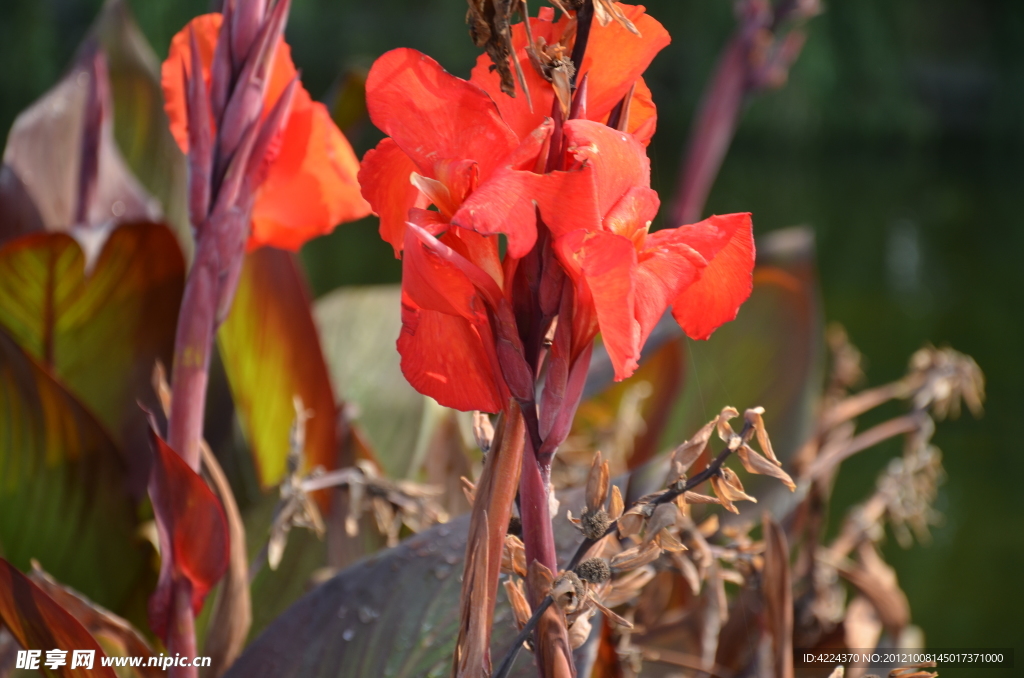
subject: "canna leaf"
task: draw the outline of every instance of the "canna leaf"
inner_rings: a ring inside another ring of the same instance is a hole
[[[0,325],[36,361],[51,372],[96,415],[122,449],[128,451],[132,490],[141,497],[148,473],[148,426],[137,402],[156,407],[149,376],[157,359],[169,364],[173,348],[175,325],[184,282],[184,261],[173,235],[164,225],[150,223],[132,223],[114,229],[90,268],[84,251],[77,240],[64,233],[41,233],[24,237],[0,247]]]
[[[39,363],[17,346],[12,337],[0,327],[0,550],[16,567],[27,569],[33,557],[57,578],[109,609],[122,611],[131,604],[133,593],[146,583],[148,548],[138,540],[135,503],[127,492],[128,465],[102,424]]]
[[[79,621],[6,560],[0,557],[0,618],[20,645],[25,649],[42,651],[42,660],[46,658],[46,651],[55,649],[66,650],[66,665],[57,669],[46,668],[41,660],[40,664],[42,673],[48,677],[71,678],[87,678],[98,676],[105,678],[117,678],[112,668],[101,666],[101,658],[105,656],[102,648]],[[93,669],[78,668],[71,670],[72,657],[71,651],[76,650],[95,650]]]
[[[440,418],[430,416],[433,410],[425,407],[426,399],[410,386],[401,372],[399,355],[395,346],[401,330],[401,289],[396,285],[339,289],[317,300],[315,312],[335,387],[344,401],[358,406],[357,418],[387,475],[393,478],[404,478],[415,475],[422,460],[419,442],[429,440],[428,428]]]
[[[151,437],[155,451],[150,483],[150,493],[160,542],[161,556],[160,581],[150,601],[150,626],[156,634],[166,640],[169,625],[173,623],[171,601],[174,581],[188,581],[191,585],[193,613],[199,615],[206,595],[226,572],[229,560],[229,539],[226,516],[219,500],[199,475],[152,430]]]
[[[252,451],[258,477],[263,488],[273,487],[284,478],[289,447],[289,433],[295,414],[293,398],[297,395],[312,414],[306,425],[305,462],[308,470],[318,466],[333,470],[337,464],[337,446],[335,397],[310,308],[311,303],[304,279],[292,253],[265,247],[246,255],[231,312],[218,333],[219,348],[243,431]]]
[[[165,216],[187,257],[191,258],[192,240],[186,205],[187,179],[185,161],[170,132],[160,85],[160,62],[136,22],[128,2],[124,0],[107,0],[92,27],[86,43],[97,42],[106,56],[109,74],[115,140],[128,166],[141,183],[162,205]]]
[[[413,678],[449,676],[459,622],[459,594],[470,515],[464,515],[412,537],[395,547],[354,565],[302,597],[277,618],[246,649],[224,678],[380,678]],[[491,639],[492,657],[501,658],[517,634],[507,596],[499,591]],[[554,520],[555,536],[562,562],[567,561],[579,542],[579,532],[561,515]],[[522,652],[511,675],[519,678],[536,677],[536,668],[528,653]],[[558,495],[564,505],[582,505],[584,499],[580,489]]]

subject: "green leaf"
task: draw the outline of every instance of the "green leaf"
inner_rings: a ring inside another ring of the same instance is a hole
[[[355,565],[308,593],[274,620],[259,637],[255,639],[227,673],[224,678],[419,678],[449,676],[457,629],[461,582],[469,514],[424,532]],[[506,595],[500,590],[492,638],[492,656],[496,663],[508,648],[516,633]],[[554,519],[556,541],[562,562],[566,562],[580,541],[579,533],[561,514]],[[513,671],[514,677],[533,678],[537,674],[530,654],[522,651]],[[583,504],[582,491],[574,490],[558,494],[563,506],[576,507]]]
[[[337,466],[336,408],[334,394],[310,308],[311,302],[300,270],[293,254],[265,246],[248,254],[245,259],[231,313],[217,335],[220,352],[242,428],[252,450],[262,488],[277,485],[285,477],[291,425],[295,418],[294,396],[301,397],[304,407],[313,413],[306,425],[305,459],[308,469],[319,465],[331,470]]]
[[[0,328],[0,551],[19,568],[27,569],[31,558],[36,558],[51,574],[109,609],[123,610],[147,573],[147,549],[137,536],[136,507],[127,490],[128,466],[109,434],[87,409],[41,366],[17,346],[12,337]]]
[[[137,402],[144,401],[154,410],[158,409],[150,382],[154,363],[159,359],[169,366],[172,353],[176,320],[183,288],[184,262],[174,236],[165,226],[149,223],[124,224],[112,232],[91,267],[87,268],[85,252],[75,239],[64,233],[41,233],[24,237],[0,247],[0,324],[28,354],[50,371],[95,414],[124,450],[131,452],[132,487],[142,493],[148,477],[148,425]]]
[[[160,82],[160,61],[137,25],[128,3],[123,0],[107,0],[90,31],[91,39],[97,39],[107,58],[114,115],[114,137],[128,165],[138,179],[161,203],[166,219],[172,227],[189,259],[193,245],[188,220],[186,196],[187,176],[185,157],[170,134]]]
[[[41,672],[48,677],[71,678],[88,678],[93,675],[105,678],[117,678],[112,668],[101,666],[101,658],[105,656],[99,644],[79,622],[35,584],[5,560],[0,559],[0,618],[23,648],[41,651],[40,666]],[[92,670],[79,667],[71,669],[73,650],[93,650],[95,654]],[[55,670],[45,667],[46,652],[55,649],[66,650],[65,665]]]
[[[315,312],[335,388],[344,401],[357,407],[356,420],[361,424],[387,475],[393,478],[412,477],[419,469],[418,444],[425,419],[437,419],[425,405],[426,399],[409,385],[400,369],[400,357],[395,345],[401,329],[401,291],[399,285],[341,288],[317,300]]]

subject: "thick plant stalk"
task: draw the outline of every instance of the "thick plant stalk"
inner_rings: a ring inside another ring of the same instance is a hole
[[[504,542],[516,490],[521,462],[524,457],[525,423],[518,405],[511,401],[503,415],[475,492],[467,542],[461,599],[461,620],[454,658],[452,675],[456,678],[484,678],[490,674],[489,644]]]
[[[739,7],[739,23],[734,34],[723,49],[714,73],[703,93],[684,156],[671,217],[671,224],[688,224],[699,220],[708,196],[734,137],[743,107],[750,95],[765,89],[781,86],[786,80],[789,68],[799,55],[804,39],[802,31],[795,27],[782,37],[777,36],[778,28],[788,21],[802,22],[819,12],[817,1],[799,2],[782,1],[773,5],[767,0],[744,0]],[[765,35],[772,37],[766,46]]]
[[[280,0],[269,10],[266,0],[230,0],[226,3],[214,59],[209,93],[203,77],[195,35],[191,34],[191,68],[185,72],[189,141],[189,212],[196,240],[196,256],[188,277],[178,320],[172,378],[172,399],[168,425],[168,443],[198,473],[210,355],[216,329],[229,311],[242,262],[255,192],[259,187],[261,162],[272,140],[283,127],[295,87],[290,86],[262,122],[263,97],[276,47],[282,34],[289,7],[289,0]],[[191,658],[197,656],[191,590],[188,580],[175,580],[173,596],[173,620],[166,640],[169,653]],[[196,667],[171,667],[170,678],[196,678]]]

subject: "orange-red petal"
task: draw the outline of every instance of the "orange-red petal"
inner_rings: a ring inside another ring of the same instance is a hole
[[[518,143],[518,138],[501,118],[500,113],[488,94],[477,86],[449,74],[434,60],[416,50],[401,48],[386,53],[376,60],[368,76],[366,86],[367,106],[371,119],[377,127],[394,139],[420,169],[420,173],[433,177],[434,164],[440,161],[469,159],[479,163],[481,176],[486,176]]]
[[[367,152],[363,159],[358,177],[362,192],[380,218],[379,231],[382,239],[391,244],[397,257],[403,248],[406,228],[405,224],[409,219],[409,210],[413,208],[425,208],[428,202],[410,180],[410,176],[418,168],[393,139],[385,138],[376,148]]]
[[[751,216],[748,212],[712,217],[698,223],[679,227],[677,236],[702,255],[708,264],[701,272],[699,279],[681,291],[673,302],[673,315],[689,337],[696,339],[707,339],[721,325],[735,318],[740,305],[748,298],[752,289],[752,273],[755,261],[755,248],[753,239]]]
[[[301,89],[296,92],[290,117],[282,139],[281,152],[272,164],[258,194],[252,214],[252,228],[248,249],[269,244],[282,249],[296,250],[308,240],[330,232],[337,224],[361,218],[370,214],[370,206],[361,194],[357,178],[359,163],[349,143],[334,123],[324,105],[310,100],[308,93]]]
[[[594,231],[576,230],[555,241],[555,251],[570,277],[580,291],[576,297],[589,300],[596,315],[603,342],[614,368],[616,381],[623,379],[635,372],[640,351],[640,327],[635,318],[637,255],[634,245],[629,239],[606,231]]]
[[[397,343],[403,373],[411,385],[418,391],[433,398],[442,405],[464,411],[475,410],[495,413],[501,409],[502,402],[487,349],[487,342],[494,343],[486,325],[473,323],[461,317],[419,308],[403,301],[402,312],[403,327]]]

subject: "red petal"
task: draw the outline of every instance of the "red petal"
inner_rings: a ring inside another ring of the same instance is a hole
[[[465,411],[474,410],[498,412],[502,405],[493,361],[487,347],[493,347],[493,338],[486,323],[473,323],[461,317],[419,308],[403,295],[402,319],[403,327],[397,343],[403,373],[411,385],[418,391],[433,398],[442,405]]]
[[[752,272],[755,260],[755,248],[753,239],[751,215],[747,213],[711,217],[698,223],[679,227],[677,237],[688,244],[708,261],[708,266],[703,269],[699,279],[680,293],[673,302],[673,315],[689,337],[696,339],[707,339],[721,325],[735,318],[740,305],[748,298],[752,289]]]
[[[603,224],[604,229],[631,239],[640,250],[645,242],[648,229],[657,212],[660,205],[660,199],[654,190],[644,187],[634,187],[626,192],[604,217]]]
[[[206,595],[227,571],[229,540],[226,518],[220,502],[199,475],[155,433],[151,432],[155,450],[149,488],[160,540],[162,559],[158,586],[150,601],[150,624],[156,634],[165,640],[172,613],[171,600],[174,582],[185,580],[191,583],[193,613],[199,615]]]
[[[626,192],[634,187],[648,187],[650,183],[650,164],[643,145],[631,135],[612,129],[601,123],[582,120],[571,120],[566,123],[564,129],[568,150],[577,160],[594,169],[594,187],[598,213],[604,216]]]
[[[578,300],[590,297],[598,322],[604,344],[614,367],[616,380],[624,379],[635,371],[640,350],[640,327],[635,318],[635,278],[637,266],[637,255],[633,243],[627,238],[605,231],[592,231],[576,230],[555,241],[555,249],[559,259],[578,288],[583,288],[577,296]]]
[[[677,229],[657,231],[647,236],[644,249],[640,254],[636,280],[636,317],[641,329],[640,343],[642,347],[650,333],[682,290],[695,283],[706,264],[704,258],[685,242],[683,238],[677,237]]]
[[[185,89],[183,73],[187,70],[191,74],[191,64],[190,31],[194,32],[199,49],[205,79],[208,85],[210,78],[210,68],[222,18],[220,13],[197,16],[172,38],[167,59],[163,62],[161,70],[161,83],[164,95],[164,108],[169,120],[170,131],[183,152],[188,153],[188,134]]]
[[[348,141],[337,128],[323,104],[311,101],[307,92],[300,88],[296,93],[288,123],[283,134],[280,153],[271,165],[254,206],[249,250],[267,244],[283,249],[296,250],[310,239],[330,232],[337,224],[361,218],[370,213],[370,205],[362,197],[357,179],[359,163]]]
[[[635,81],[639,79],[658,52],[671,42],[669,34],[659,22],[646,14],[643,6],[632,6],[619,3],[619,7],[640,32],[641,36],[636,36],[614,21],[604,28],[594,23],[579,76],[589,73],[588,92],[588,116],[595,120],[604,119],[612,109],[626,94]]]
[[[410,175],[418,169],[410,158],[401,150],[393,139],[386,138],[364,156],[358,177],[364,196],[380,218],[380,236],[394,247],[396,258],[404,246],[406,222],[409,218],[409,210],[414,207],[423,208],[427,206],[427,201],[410,181]]]
[[[402,48],[387,52],[373,64],[366,83],[367,105],[371,119],[377,127],[393,138],[396,142],[420,168],[421,173],[432,176],[433,163],[441,160],[471,159],[480,163],[483,177],[518,143],[517,137],[502,120],[497,108],[487,93],[477,86],[446,73],[437,62],[415,50]]]

